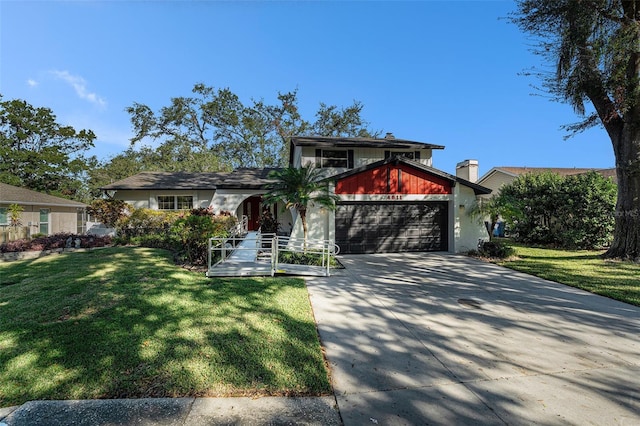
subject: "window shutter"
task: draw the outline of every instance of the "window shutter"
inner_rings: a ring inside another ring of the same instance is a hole
[[[415,151],[414,156],[414,160],[420,160],[420,151]]]
[[[354,150],[350,149],[348,151],[348,167],[349,169],[353,169],[354,167]]]
[[[316,149],[315,152],[315,164],[317,168],[321,168],[322,166],[322,150],[320,149]]]

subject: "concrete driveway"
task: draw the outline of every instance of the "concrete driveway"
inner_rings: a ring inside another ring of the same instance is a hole
[[[347,267],[330,277],[307,278],[312,304],[330,367],[338,405],[345,425],[381,424],[567,424],[640,425],[640,308],[458,255],[430,253],[405,253],[401,254],[341,256],[340,260]]]

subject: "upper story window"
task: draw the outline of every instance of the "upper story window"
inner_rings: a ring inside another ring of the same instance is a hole
[[[389,158],[399,156],[404,157],[408,159],[415,160],[420,160],[420,151],[412,151],[408,152],[404,151],[385,151],[385,158]]]
[[[354,159],[353,150],[325,149],[316,149],[316,167],[323,168],[354,168]]]
[[[193,208],[193,196],[164,195],[162,195],[157,197],[158,205],[158,210],[188,210]]]

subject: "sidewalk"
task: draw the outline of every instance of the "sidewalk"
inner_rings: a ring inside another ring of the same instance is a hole
[[[0,426],[56,426],[137,425],[150,426],[173,425],[187,425],[191,426],[224,424],[243,425],[342,425],[333,395],[327,397],[303,397],[299,398],[277,397],[250,398],[246,397],[224,398],[175,398],[62,401],[36,401],[28,402],[18,407],[0,408]]]

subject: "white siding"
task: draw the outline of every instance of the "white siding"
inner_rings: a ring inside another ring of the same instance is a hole
[[[135,208],[143,208],[158,209],[157,197],[163,195],[179,196],[181,195],[193,197],[193,208],[201,207],[206,208],[210,205],[214,195],[214,190],[118,190],[113,197],[116,199],[123,200]]]
[[[457,253],[466,252],[477,248],[478,239],[488,239],[488,235],[485,227],[482,221],[470,216],[469,212],[476,202],[476,198],[473,189],[458,183],[454,188],[454,194],[453,209],[449,210],[453,212],[452,218],[453,232],[452,240],[453,239],[452,251]]]
[[[385,159],[385,151],[389,150],[385,148],[368,148],[353,148],[354,154],[354,168],[360,167]],[[316,148],[307,146],[303,147],[295,147],[300,150],[300,164],[305,166],[310,164],[315,165],[316,158],[315,157]],[[427,149],[425,150],[419,150],[421,158],[418,162],[427,166],[432,166],[432,150]],[[344,168],[332,168],[327,170],[327,174],[329,175],[341,173],[349,169]],[[409,150],[390,150],[395,152],[415,152],[416,150],[407,149]]]

